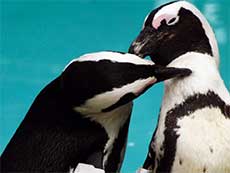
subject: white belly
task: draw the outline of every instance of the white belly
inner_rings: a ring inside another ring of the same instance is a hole
[[[230,173],[230,119],[225,118],[224,116],[218,108],[204,108],[199,110],[198,110],[193,113],[178,120],[177,124],[179,128],[175,130],[179,136],[177,140],[177,147],[175,157],[176,155],[172,168],[172,173]]]

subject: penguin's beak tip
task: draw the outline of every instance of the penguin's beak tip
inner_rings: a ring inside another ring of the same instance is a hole
[[[180,77],[186,77],[192,74],[192,70],[190,69],[188,69],[184,68],[184,73],[180,75],[182,76]]]

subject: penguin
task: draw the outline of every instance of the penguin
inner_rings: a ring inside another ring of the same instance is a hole
[[[191,75],[185,78],[170,79],[164,82],[164,94],[158,121],[156,129],[151,140],[146,158],[142,167],[150,172],[157,173],[230,173],[230,135],[229,131],[230,123],[230,95],[221,77],[219,70],[219,51],[215,35],[209,23],[199,10],[191,3],[184,1],[174,1],[159,7],[152,11],[146,18],[141,32],[133,42],[129,49],[129,53],[133,53],[142,57],[150,56],[153,61],[157,64],[169,67],[184,68],[188,68],[192,71]]]
[[[152,62],[131,54],[114,52],[104,51],[84,55],[71,61],[65,68],[61,74],[44,88],[37,96],[25,117],[13,136],[0,158],[1,168],[1,172],[73,172],[79,162],[92,165],[97,168],[103,169],[106,172],[119,172],[124,155],[127,140],[127,136],[132,106],[132,100],[139,96],[151,86],[156,83],[174,77],[180,77],[191,73],[190,69],[180,69],[156,65]]]

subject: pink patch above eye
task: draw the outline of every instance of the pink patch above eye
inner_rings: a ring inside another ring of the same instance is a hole
[[[164,14],[157,17],[157,18],[152,21],[152,26],[156,29],[158,29],[160,26],[162,21],[165,20],[167,21],[165,22],[167,22],[174,17],[176,16],[168,14]]]

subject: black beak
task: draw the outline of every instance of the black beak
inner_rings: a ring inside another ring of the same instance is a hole
[[[155,76],[157,80],[157,82],[163,81],[171,78],[178,77],[184,77],[188,76],[193,72],[189,69],[185,68],[181,68],[167,67],[162,66],[158,65],[155,65]]]
[[[180,78],[188,76],[193,72],[190,69],[182,68],[167,67],[159,65],[154,65],[151,71],[152,74],[153,72],[155,79],[156,77],[156,81],[155,83],[151,85],[146,87],[139,95],[141,95],[143,93],[149,88],[156,83],[173,78],[180,77],[182,77]],[[135,97],[136,99],[136,96]]]
[[[152,60],[156,63],[154,60],[154,57],[157,53],[157,46],[163,37],[169,33],[166,33],[163,34],[160,32],[151,27],[145,27],[140,33],[137,38],[133,41],[129,49],[129,53],[134,54],[142,58],[145,58],[146,56],[150,56]],[[160,63],[159,60],[157,64],[162,64],[160,65],[155,65],[154,68],[154,76],[156,77],[157,81],[158,82],[166,80],[171,78],[178,77],[184,77],[189,76],[192,72],[190,69],[182,68],[164,67],[168,64],[166,63]]]
[[[157,34],[155,30],[154,29],[149,27],[145,27],[140,33],[136,39],[134,40],[129,48],[129,53],[134,54],[142,58],[151,54],[152,53],[155,46],[156,34]]]

